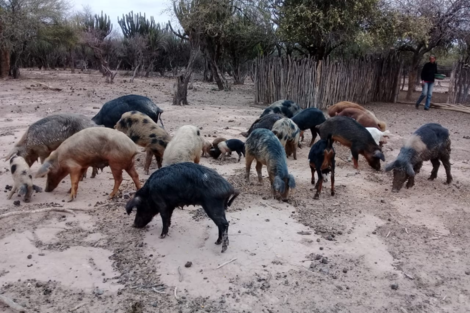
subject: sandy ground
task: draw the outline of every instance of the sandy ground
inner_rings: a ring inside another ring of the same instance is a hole
[[[366,106],[387,122],[392,135],[384,150],[388,162],[398,154],[403,139],[425,122],[439,122],[450,130],[452,141],[451,163],[454,182],[447,186],[442,166],[435,182],[427,181],[431,168],[430,162],[425,163],[414,188],[391,194],[391,174],[372,170],[362,158],[357,172],[347,160],[349,151],[337,145],[336,195],[331,197],[328,182],[319,200],[314,200],[307,158],[309,149],[305,146],[299,151],[297,160],[288,159],[289,170],[296,179],[297,187],[289,202],[281,203],[271,199],[267,177],[262,185],[244,183],[244,159],[238,164],[235,155],[223,162],[203,157],[202,164],[215,169],[243,192],[228,211],[230,244],[226,253],[221,254],[220,246],[214,245],[218,230],[200,207],[187,207],[174,213],[168,238],[160,239],[161,221],[159,216],[144,229],[131,228],[134,216],[125,215],[124,205],[135,190],[129,177],[125,175],[121,196],[114,200],[106,200],[114,182],[108,167],[94,179],[88,178],[80,183],[77,200],[66,203],[70,182],[67,177],[53,193],[36,193],[31,203],[15,206],[6,193],[0,199],[0,213],[55,207],[87,209],[73,214],[57,212],[9,217],[0,220],[0,295],[12,299],[31,312],[224,312],[401,312],[470,312],[470,176],[470,116],[457,112],[434,110],[428,112],[406,105],[375,103]],[[163,120],[170,133],[185,124],[197,125],[209,141],[217,136],[245,139],[239,135],[261,114],[261,109],[252,106],[252,85],[236,86],[229,92],[218,92],[212,85],[195,82],[195,90],[189,91],[190,107],[171,106],[172,80],[159,78],[137,79],[131,84],[128,77],[118,76],[114,85],[107,85],[99,74],[85,75],[59,71],[24,71],[22,80],[0,81],[0,155],[5,155],[33,121],[57,112],[77,112],[92,117],[103,103],[118,96],[133,93],[148,96],[164,109]],[[0,165],[0,189],[12,184],[8,163],[3,161]],[[136,158],[139,175],[143,182],[149,177],[143,173],[143,153]],[[36,87],[38,82],[63,89],[59,92]],[[10,309],[0,303],[0,312],[11,313]],[[37,179],[35,183],[44,187],[45,179]],[[234,259],[222,267],[217,266]]]

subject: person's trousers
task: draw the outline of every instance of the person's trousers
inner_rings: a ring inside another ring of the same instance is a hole
[[[422,87],[422,93],[419,98],[416,104],[416,107],[418,107],[421,102],[424,98],[426,98],[425,105],[424,109],[429,109],[430,107],[434,82],[425,83],[427,82],[425,82]]]

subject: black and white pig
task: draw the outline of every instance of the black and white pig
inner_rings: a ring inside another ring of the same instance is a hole
[[[32,176],[29,165],[27,163],[24,158],[15,154],[11,157],[10,162],[10,168],[14,184],[8,197],[9,200],[17,191],[19,196],[23,196],[23,202],[30,202],[33,190],[40,193],[43,189],[33,184],[32,180]]]
[[[105,103],[97,114],[92,119],[97,125],[103,125],[108,128],[113,128],[120,119],[124,113],[131,111],[137,111],[147,115],[157,124],[159,119],[163,128],[163,123],[161,117],[163,110],[158,107],[153,101],[146,97],[138,95],[131,94],[114,99]]]
[[[264,110],[260,117],[262,117],[271,114],[280,114],[284,117],[291,118],[301,111],[301,109],[298,104],[293,101],[289,100],[278,100],[272,104]]]
[[[162,220],[163,226],[161,238],[165,238],[168,233],[171,222],[172,213],[176,207],[181,207],[187,205],[201,205],[207,214],[214,222],[218,226],[219,233],[216,244],[222,244],[222,252],[226,251],[229,244],[228,233],[229,222],[226,219],[225,212],[239,194],[237,190],[221,176],[213,170],[195,163],[187,162],[170,165],[162,168],[151,175],[144,185],[126,205],[126,211],[129,215],[135,206],[137,209],[134,226],[138,228],[144,228],[153,218],[153,217],[160,213]]]
[[[434,180],[437,176],[438,170],[440,166],[440,160],[443,164],[446,172],[447,179],[445,183],[450,184],[452,180],[450,160],[451,142],[448,130],[437,123],[428,123],[417,129],[405,142],[396,160],[387,165],[385,169],[387,171],[393,170],[393,185],[392,192],[398,192],[407,180],[406,188],[411,188],[414,184],[415,174],[420,172],[423,162],[430,160],[433,166],[429,180]]]
[[[221,155],[221,159],[224,161],[227,155],[231,155],[232,152],[236,152],[238,155],[238,162],[240,162],[241,156],[245,156],[245,143],[242,141],[238,139],[230,139],[228,140],[217,143],[217,147],[213,147],[210,154],[216,156],[217,154],[217,158]],[[217,149],[219,152],[218,154],[216,151]]]
[[[251,163],[256,159],[256,169],[258,176],[259,182],[262,183],[262,177],[261,172],[263,164],[267,166],[268,174],[274,198],[280,198],[284,201],[287,201],[289,190],[295,188],[295,181],[293,176],[288,173],[286,153],[280,141],[272,131],[265,129],[256,129],[249,136],[245,143],[246,177],[246,181],[249,182]]]

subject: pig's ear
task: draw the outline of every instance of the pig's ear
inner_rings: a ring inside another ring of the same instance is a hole
[[[130,200],[126,205],[126,211],[128,215],[130,215],[134,207],[135,207],[139,206],[142,200],[141,198],[137,196]]]
[[[38,171],[35,176],[36,178],[41,177],[43,177],[47,175],[51,169],[52,165],[49,161],[44,162]]]
[[[390,171],[395,168],[396,168],[396,161],[395,161],[393,162],[392,162],[386,165],[385,170],[386,172]]]
[[[380,150],[376,150],[374,153],[374,157],[378,158],[383,161],[385,161],[385,158],[383,154]]]
[[[415,173],[411,164],[409,163],[408,162],[405,168],[406,174],[413,177],[415,176]]]

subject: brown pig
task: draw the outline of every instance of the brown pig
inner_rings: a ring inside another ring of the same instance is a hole
[[[365,127],[374,127],[378,129],[382,132],[386,130],[386,123],[382,121],[380,121],[374,116],[369,113],[369,112],[361,110],[354,108],[346,108],[337,114],[337,115],[342,116],[346,116],[352,118],[358,122],[360,124]]]
[[[109,198],[113,198],[118,192],[119,187],[122,181],[122,171],[125,170],[131,177],[134,182],[137,190],[141,187],[138,175],[134,167],[133,157],[138,153],[137,146],[124,134],[113,129],[105,128],[87,128],[75,134],[64,141],[45,161],[37,173],[35,177],[42,177],[47,175],[47,181],[45,191],[50,192],[54,190],[63,178],[70,174],[71,182],[70,201],[76,198],[79,180],[89,166],[101,168],[109,165],[111,169],[114,179],[114,187]]]

